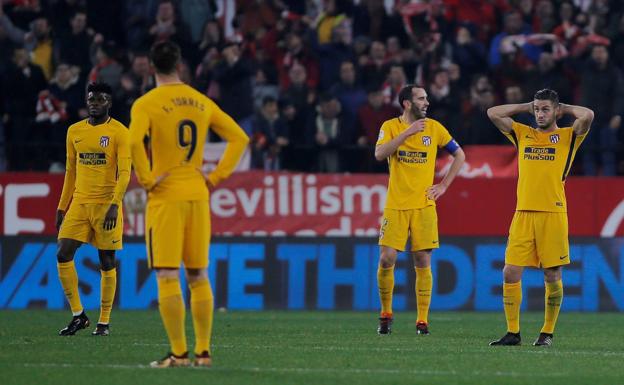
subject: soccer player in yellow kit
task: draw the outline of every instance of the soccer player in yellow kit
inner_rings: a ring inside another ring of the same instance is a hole
[[[514,145],[518,151],[519,174],[516,211],[511,224],[505,258],[503,292],[503,301],[508,333],[498,340],[492,341],[489,345],[521,345],[519,317],[522,299],[521,280],[524,267],[537,267],[543,269],[545,284],[545,321],[540,333],[533,346],[550,346],[553,342],[553,334],[563,296],[562,267],[570,263],[568,236],[567,208],[564,185],[575,155],[580,145],[587,135],[594,116],[593,111],[585,107],[561,104],[555,91],[548,89],[537,91],[531,103],[495,106],[488,110],[488,116],[496,126]],[[535,114],[537,129],[515,122],[510,116],[525,112]],[[576,119],[571,127],[558,128],[556,120],[559,115],[571,115]]]
[[[381,307],[378,334],[390,334],[393,319],[392,306],[392,298],[394,286],[394,267],[397,257],[397,251],[403,251],[409,237],[416,275],[415,291],[417,306],[416,330],[418,334],[426,335],[430,333],[428,326],[428,316],[432,287],[431,258],[432,250],[439,247],[435,201],[443,195],[459,171],[465,159],[465,154],[443,125],[434,119],[425,117],[429,104],[425,89],[410,84],[401,90],[398,97],[403,111],[401,116],[384,122],[380,130],[374,157],[379,161],[388,159],[390,173],[387,199],[381,224],[379,242],[381,252],[377,275]],[[436,159],[438,148],[443,148],[453,155],[454,159],[450,169],[440,183],[433,185]]]
[[[79,296],[77,275],[73,260],[75,252],[82,243],[90,243],[98,249],[101,271],[101,303],[100,318],[92,335],[109,336],[109,322],[116,286],[115,251],[122,248],[123,225],[122,202],[129,180],[131,166],[128,129],[121,123],[109,116],[112,97],[111,87],[100,82],[88,85],[86,101],[89,117],[70,126],[67,133],[66,146],[67,155],[65,180],[56,216],[56,226],[59,231],[57,257],[59,278],[73,313],[72,321],[64,329],[60,330],[59,335],[74,335],[77,331],[89,327],[89,320],[84,311]]]
[[[155,72],[157,87],[136,100],[131,111],[131,150],[136,176],[149,193],[146,211],[146,239],[149,267],[157,272],[159,310],[172,348],[163,359],[151,362],[150,366],[159,368],[190,365],[184,326],[185,306],[179,280],[180,263],[184,263],[189,284],[191,309],[195,334],[195,366],[211,366],[210,346],[213,312],[213,295],[207,272],[210,234],[209,187],[215,186],[232,173],[246,148],[249,140],[243,130],[209,98],[181,82],[177,70],[180,59],[180,47],[169,41],[155,44],[150,54]],[[205,141],[210,127],[228,143],[216,169],[206,176],[201,171]],[[144,143],[146,138],[147,142],[147,155]]]

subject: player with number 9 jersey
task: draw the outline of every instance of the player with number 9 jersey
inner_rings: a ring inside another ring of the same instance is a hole
[[[139,181],[148,191],[148,207],[146,232],[150,267],[178,267],[183,250],[175,245],[175,240],[182,207],[164,203],[192,201],[207,205],[209,194],[205,178],[201,170],[206,139],[210,127],[222,138],[236,147],[227,149],[217,168],[206,177],[212,186],[216,185],[233,171],[247,143],[247,137],[240,127],[209,98],[184,83],[168,83],[151,90],[136,101],[131,109],[131,139],[135,169]],[[208,217],[189,227],[186,233],[192,238],[205,239],[201,244],[208,246],[210,227],[198,225],[209,220],[209,214],[206,210]],[[207,263],[206,258],[191,258],[188,253],[184,253],[186,267],[201,268]],[[147,151],[134,151],[136,144],[142,145],[147,137]],[[159,226],[163,228],[162,239],[157,236]],[[159,176],[161,181],[154,187]],[[190,240],[189,244],[199,245]]]
[[[208,200],[208,195],[205,180],[200,171],[202,166],[204,151],[204,144],[210,127],[228,142],[232,139],[241,138],[246,136],[236,123],[211,100],[188,85],[181,83],[163,85],[152,90],[137,100],[131,109],[131,135],[136,139],[148,138],[147,153],[148,164],[135,164],[140,182],[149,189],[159,175],[167,175],[155,190],[149,192],[150,202],[163,201]],[[214,186],[230,173],[222,168],[216,170],[210,177],[210,181]],[[230,172],[233,167],[228,167]]]
[[[207,97],[181,81],[177,71],[181,58],[179,45],[166,41],[153,45],[150,56],[154,68],[157,87],[136,100],[131,109],[130,140],[136,175],[148,192],[148,201],[146,209],[146,242],[149,267],[156,270],[158,289],[159,310],[172,348],[165,358],[149,363],[153,368],[190,365],[184,325],[184,303],[179,277],[179,270],[183,262],[189,284],[195,339],[195,365],[211,366],[210,343],[214,302],[207,271],[210,236],[209,187],[215,186],[233,172],[249,141],[248,137],[238,124]],[[209,175],[204,175],[202,168],[204,148],[209,128],[213,130],[228,144],[216,168]]]

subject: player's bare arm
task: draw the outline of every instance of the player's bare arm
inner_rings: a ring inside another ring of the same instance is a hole
[[[594,113],[591,109],[581,106],[565,104],[561,103],[560,106],[562,114],[566,115],[566,114],[574,116],[575,120],[572,127],[574,132],[578,135],[582,135],[586,134],[589,130],[592,122],[594,118]]]
[[[501,131],[505,133],[511,133],[513,121],[510,116],[525,112],[533,114],[533,107],[531,101],[530,103],[501,105],[492,107],[487,110],[487,115],[494,125]]]
[[[461,148],[457,148],[455,152],[451,154],[454,158],[451,166],[441,182],[430,187],[426,191],[427,197],[432,200],[436,200],[444,194],[453,181],[460,170],[465,160],[465,153]]]
[[[379,161],[383,161],[396,151],[399,146],[409,137],[420,132],[424,131],[425,123],[426,120],[424,118],[415,121],[407,128],[393,139],[386,143],[376,146],[375,151],[375,158]]]

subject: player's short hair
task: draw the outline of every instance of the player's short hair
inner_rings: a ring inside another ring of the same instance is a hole
[[[177,64],[180,62],[181,56],[180,48],[176,43],[169,41],[163,41],[153,45],[150,52],[150,59],[158,73],[165,74],[170,74],[175,72]]]
[[[90,83],[87,87],[87,93],[101,93],[106,94],[110,96],[112,96],[113,92],[112,93],[112,88],[109,84],[101,82],[96,82],[94,83]]]
[[[398,95],[398,99],[401,109],[404,109],[403,102],[406,101],[410,101],[411,103],[412,97],[412,92],[413,88],[418,88],[418,86],[414,84],[408,84],[401,89]]]
[[[556,91],[549,89],[546,89],[548,88],[537,91],[534,96],[534,100],[550,100],[556,107],[559,103],[559,97]]]

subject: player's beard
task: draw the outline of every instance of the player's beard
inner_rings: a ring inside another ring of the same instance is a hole
[[[424,113],[418,108],[413,104],[410,109],[410,112],[415,121],[416,120],[422,119],[426,117],[426,114]]]

